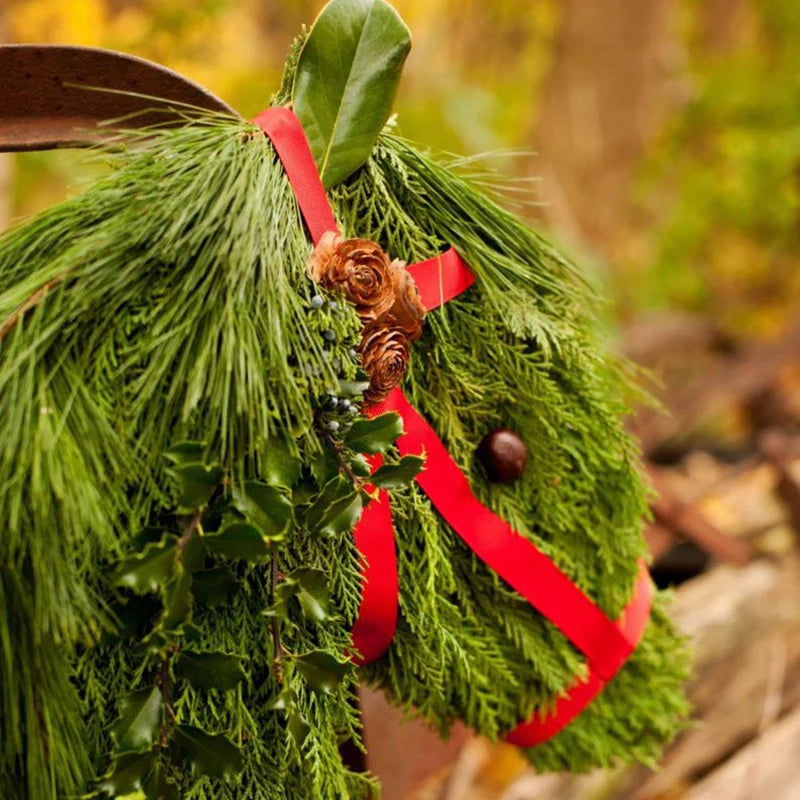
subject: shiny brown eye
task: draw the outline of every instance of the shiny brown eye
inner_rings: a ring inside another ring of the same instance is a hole
[[[518,479],[522,474],[527,463],[528,455],[526,446],[515,432],[505,428],[498,428],[487,433],[478,445],[477,452],[478,457],[484,466],[491,480],[498,483],[507,483]]]

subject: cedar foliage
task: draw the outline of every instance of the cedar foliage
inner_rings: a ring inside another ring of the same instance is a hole
[[[0,797],[38,799],[122,792],[130,773],[144,778],[145,797],[178,796],[187,800],[367,797],[373,782],[343,766],[337,749],[342,738],[360,739],[352,702],[358,676],[347,660],[359,598],[359,562],[347,513],[326,530],[314,513],[344,499],[360,508],[359,457],[341,445],[353,415],[332,408],[331,397],[358,394],[358,368],[351,355],[360,330],[353,310],[311,300],[319,293],[306,272],[310,247],[288,182],[269,142],[252,125],[203,114],[182,127],[128,134],[102,155],[115,163],[111,174],[79,197],[46,212],[0,239],[0,320],[12,320],[0,340],[0,598],[0,741]],[[414,262],[456,245],[478,278],[474,287],[429,316],[403,387],[468,475],[479,498],[540,547],[610,615],[618,614],[630,595],[643,543],[639,531],[647,503],[634,444],[619,426],[630,384],[627,366],[602,351],[593,326],[594,293],[573,266],[470,181],[391,133],[384,133],[366,165],[331,194],[344,233],[376,239],[395,257]],[[583,669],[581,657],[559,632],[474,558],[414,484],[391,491],[400,571],[400,622],[390,650],[360,674],[443,730],[457,718],[493,738],[538,709],[546,709]],[[541,769],[586,769],[618,760],[652,762],[685,717],[686,653],[658,598],[643,641],[624,669],[588,710],[551,741],[529,752]],[[264,557],[240,558],[211,547],[228,525],[252,522],[252,506],[242,500],[254,484],[291,509],[285,529],[266,537]],[[472,454],[483,433],[501,424],[517,429],[532,456],[523,479],[506,487],[489,484]],[[124,750],[126,707],[147,697],[161,709],[142,749]],[[199,686],[186,675],[191,653],[217,654],[233,686]],[[324,576],[323,614],[312,614],[289,578],[306,568]],[[152,591],[130,591],[129,575],[162,552],[175,553]],[[196,502],[185,502],[196,467],[211,477]],[[163,454],[180,441],[197,452],[188,466]],[[209,738],[202,756],[186,740],[196,728]]]

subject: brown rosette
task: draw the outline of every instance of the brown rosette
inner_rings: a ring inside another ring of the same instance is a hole
[[[391,389],[400,384],[410,356],[409,342],[420,338],[425,310],[413,279],[402,261],[392,261],[376,242],[360,238],[345,239],[333,232],[327,232],[321,239],[310,259],[309,268],[314,280],[326,289],[342,293],[353,303],[362,322],[365,326],[360,347],[362,366],[370,380],[370,386],[364,396],[365,404],[372,405],[385,399]]]
[[[410,355],[410,344],[408,336],[402,328],[394,324],[392,319],[382,318],[366,326],[359,349],[363,368],[369,377],[370,385],[364,395],[364,400],[367,405],[373,405],[383,401],[392,389],[400,385],[407,367]]]

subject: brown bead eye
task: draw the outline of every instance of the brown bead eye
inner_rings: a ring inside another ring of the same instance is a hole
[[[517,434],[509,429],[500,428],[488,432],[478,445],[477,452],[478,457],[484,466],[491,480],[498,483],[507,483],[518,479],[522,474],[527,463],[528,454],[526,446]]]

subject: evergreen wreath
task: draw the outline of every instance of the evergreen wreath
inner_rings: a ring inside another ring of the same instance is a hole
[[[74,797],[222,800],[367,797],[377,788],[371,776],[349,770],[338,751],[345,738],[362,746],[354,693],[359,680],[381,687],[394,702],[446,732],[456,719],[495,739],[537,713],[544,717],[587,669],[585,659],[562,633],[465,546],[415,482],[425,459],[399,453],[400,417],[363,413],[397,384],[437,433],[479,499],[552,560],[607,616],[617,618],[629,600],[646,550],[640,531],[648,505],[635,444],[621,426],[634,385],[630,366],[602,349],[595,326],[595,292],[570,262],[498,204],[469,160],[442,162],[385,127],[410,39],[402,21],[383,0],[333,0],[293,47],[274,106],[291,106],[303,124],[342,234],[313,250],[289,180],[270,140],[255,125],[222,114],[186,113],[185,124],[125,131],[98,151],[115,168],[85,193],[39,215],[0,238],[0,768],[0,797],[33,800]],[[652,764],[686,717],[687,653],[656,592],[647,628],[633,655],[588,707],[556,735],[525,753],[540,770],[585,770],[623,760]],[[397,555],[399,616],[391,647],[374,662],[358,667],[351,631],[360,611],[363,565],[351,532],[378,489],[390,492]],[[424,317],[403,265],[431,258],[453,246],[468,265],[475,285]],[[488,430],[512,428],[528,448],[528,464],[519,480],[497,484],[474,454]],[[365,271],[355,286],[342,279],[356,261]],[[387,280],[375,308],[363,300]]]

